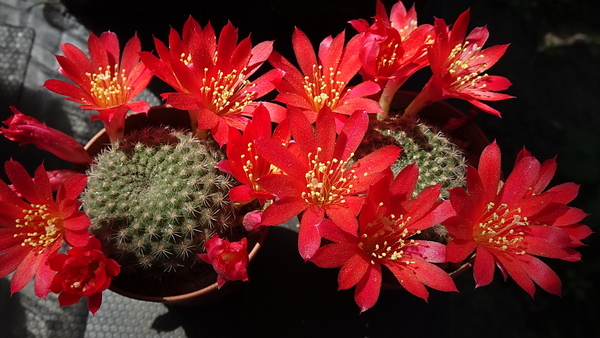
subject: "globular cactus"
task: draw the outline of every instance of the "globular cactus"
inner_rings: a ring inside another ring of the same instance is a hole
[[[394,144],[403,149],[398,159],[392,166],[392,171],[397,174],[405,167],[416,162],[419,168],[419,178],[415,191],[415,195],[427,187],[436,184],[442,184],[441,197],[445,199],[449,197],[448,190],[465,184],[465,176],[467,167],[465,159],[461,150],[440,132],[436,132],[426,125],[413,120],[391,119],[382,121],[374,121],[371,126],[357,153],[361,157],[372,151],[385,145]]]
[[[124,272],[140,269],[147,273],[160,275],[193,265],[198,261],[197,254],[203,251],[202,243],[214,233],[223,235],[235,218],[234,206],[228,201],[228,192],[233,183],[233,178],[214,167],[225,156],[214,141],[195,139],[187,133],[161,128],[151,128],[134,132],[97,156],[94,163],[88,172],[89,176],[88,186],[82,197],[84,209],[92,220],[91,232],[103,242],[103,249],[121,264]]]

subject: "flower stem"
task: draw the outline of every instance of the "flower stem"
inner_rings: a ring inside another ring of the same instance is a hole
[[[382,108],[383,112],[377,114],[377,120],[384,120],[388,116],[391,104],[392,101],[401,84],[397,82],[393,81],[388,81],[386,85],[383,89],[379,101],[379,103]]]
[[[190,121],[190,125],[192,130],[192,134],[198,139],[207,139],[208,137],[208,130],[204,129],[198,129],[198,120],[199,110],[189,110]]]

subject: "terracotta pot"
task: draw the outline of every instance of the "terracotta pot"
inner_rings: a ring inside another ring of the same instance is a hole
[[[115,292],[126,297],[144,301],[165,303],[169,305],[180,306],[195,306],[212,303],[222,298],[228,294],[238,286],[241,282],[237,281],[227,282],[219,289],[216,282],[216,273],[209,269],[214,275],[214,283],[211,284],[201,289],[182,294],[169,296],[152,296],[139,293],[123,286],[132,283],[119,283],[119,278],[130,278],[127,276],[118,276],[113,282],[110,289]],[[134,113],[127,116],[125,123],[125,134],[140,127],[157,126],[167,126],[175,128],[188,129],[190,128],[189,112],[163,106],[151,107],[149,114],[139,113]],[[104,129],[90,139],[85,148],[92,157],[110,145],[110,140]],[[268,232],[268,227],[265,227],[260,234],[256,234],[254,239],[249,239],[249,246],[251,249],[248,256],[250,261],[256,256]],[[81,170],[86,168],[76,168]]]

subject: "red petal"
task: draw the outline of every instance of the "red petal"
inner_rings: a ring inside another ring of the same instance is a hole
[[[458,291],[452,278],[449,274],[436,265],[425,262],[419,259],[413,258],[410,265],[418,280],[425,285],[437,290],[446,292],[453,291]]]
[[[2,257],[2,262],[0,265],[0,278],[6,277],[9,274],[16,270],[17,268],[22,262],[28,254],[29,252],[28,248],[18,245],[7,251],[3,253],[0,257]]]
[[[357,192],[366,190],[369,186],[382,177],[377,173],[381,173],[393,163],[394,163],[401,151],[398,147],[391,145],[379,149],[356,162],[349,168],[356,171],[353,173],[358,177],[355,181],[353,190]]]
[[[430,227],[443,222],[448,218],[457,214],[452,207],[450,201],[446,200],[429,212],[423,217],[417,221],[409,225],[409,228],[413,230],[423,230]]]
[[[349,100],[355,98],[361,98],[370,96],[379,92],[380,88],[378,84],[372,81],[365,81],[355,86],[344,96],[344,100]],[[367,101],[362,100],[354,102],[362,102],[366,103]],[[373,107],[371,103],[367,103],[369,107]],[[362,107],[366,107],[363,104]],[[358,110],[362,108],[355,109]],[[381,110],[381,107],[378,108]]]
[[[244,185],[237,186],[230,189],[229,194],[230,200],[233,202],[247,202],[253,199],[255,197],[252,195],[253,189],[249,186],[244,184]]]
[[[333,114],[329,108],[323,107],[319,113],[316,120],[314,136],[311,135],[312,131],[305,135],[314,140],[315,145],[321,150],[318,150],[319,160],[322,162],[328,161],[334,158],[334,150],[336,147],[336,129]],[[291,116],[292,132],[294,136],[294,120]],[[300,144],[309,140],[297,140]],[[339,158],[338,159],[344,160],[347,158]],[[301,117],[304,117],[303,113]]]
[[[414,271],[408,268],[402,263],[398,263],[395,261],[386,261],[385,265],[389,268],[400,283],[407,291],[427,301],[429,293],[426,288],[417,278]]]
[[[377,264],[370,267],[367,271],[363,278],[361,279],[356,288],[354,297],[357,304],[363,312],[374,306],[378,299],[381,287],[382,276],[381,273],[381,266]]]
[[[46,80],[43,86],[49,90],[58,94],[70,97],[76,102],[81,103],[94,103],[95,101],[89,94],[86,90],[81,89],[81,88],[69,83],[60,80],[50,79]]]
[[[338,277],[338,290],[348,289],[352,287],[358,283],[365,275],[370,265],[363,255],[358,255],[358,254],[350,257],[343,265],[340,270]]]
[[[88,298],[88,308],[91,313],[94,314],[98,311],[101,305],[102,301],[102,294],[103,293],[99,292],[92,295]]]
[[[340,267],[354,255],[357,255],[358,247],[355,243],[331,243],[333,244],[328,244],[318,249],[314,255],[309,260],[321,268],[335,268]]]
[[[528,275],[532,278],[532,280],[546,291],[553,294],[560,296],[561,294],[561,286],[562,284],[557,274],[544,263],[540,260],[532,256],[528,255],[522,255],[519,259],[524,262],[523,266]]]
[[[348,99],[343,99],[342,103],[335,110],[335,112],[341,114],[350,115],[356,111],[361,110],[365,111],[370,114],[382,112],[382,109],[378,102],[368,98],[350,98]]]
[[[366,112],[362,111],[357,111],[349,117],[337,139],[335,146],[335,151],[333,155],[334,158],[344,160],[350,157],[352,153],[354,153],[362,141],[368,127],[368,116]]]
[[[476,250],[476,254],[473,268],[473,272],[476,283],[476,287],[484,286],[489,284],[493,281],[495,266],[495,260],[493,255],[486,249],[478,246]]]
[[[36,188],[31,178],[27,172],[21,164],[12,160],[10,160],[5,163],[5,171],[8,177],[17,191],[29,202],[33,204],[46,204],[46,198],[41,200],[37,193]],[[43,193],[41,197],[47,196],[48,195]],[[51,190],[48,193],[52,195],[51,188],[47,187]],[[45,180],[48,181],[47,175]],[[42,166],[39,167],[43,168]],[[48,184],[49,187],[49,181]]]
[[[305,201],[299,198],[289,198],[285,197],[276,201],[272,204],[267,207],[263,213],[261,221],[263,225],[277,225],[282,224],[296,216],[307,208],[307,205]]]
[[[44,254],[36,254],[30,250],[16,269],[11,281],[11,294],[19,291],[31,280],[42,263],[45,256]]]
[[[511,255],[505,254],[499,254],[497,257],[499,263],[515,281],[517,284],[533,297],[535,290],[535,285],[532,280],[529,276],[525,269],[522,262]]]
[[[68,293],[64,291],[59,295],[58,299],[60,304],[60,306],[65,306],[72,305],[76,303],[81,299],[81,295],[77,295]]]
[[[391,185],[390,193],[396,196],[405,196],[404,199],[406,200],[410,199],[415,188],[418,180],[419,173],[419,169],[416,163],[413,163],[402,169],[398,174]]]
[[[313,72],[313,67],[318,65],[315,53],[312,45],[310,41],[306,35],[299,29],[295,27],[292,37],[292,43],[293,47],[298,63],[303,74],[310,76]]]
[[[474,241],[470,240],[454,239],[447,244],[446,251],[446,260],[449,262],[461,262],[466,259],[470,255],[471,255],[476,248],[476,245]]]
[[[81,174],[77,174],[72,176],[66,181],[64,183],[59,189],[56,200],[59,204],[63,200],[69,199],[73,200],[78,198],[81,193],[85,188],[87,184],[87,175]]]
[[[325,208],[328,217],[332,219],[338,227],[348,233],[355,235],[358,231],[358,227],[357,212],[348,208],[343,205],[330,205]]]
[[[522,199],[537,177],[540,167],[539,161],[532,157],[527,157],[520,161],[515,167],[515,168],[509,176],[504,185],[501,191],[500,203],[507,204],[510,208],[518,201]]]
[[[255,144],[258,154],[264,158],[268,162],[272,164],[297,180],[301,181],[305,180],[305,175],[307,172],[307,166],[302,162],[288,149],[275,140],[268,138],[260,138],[255,141]]]
[[[261,176],[257,181],[256,181],[260,186],[268,192],[273,194],[280,198],[287,197],[295,197],[299,198],[302,196],[302,192],[306,191],[305,183],[299,180],[294,177],[288,175],[272,174]]]
[[[319,234],[323,237],[331,241],[338,243],[352,243],[357,248],[356,252],[362,252],[358,248],[358,242],[356,234],[351,234],[343,230],[335,223],[330,219],[324,219],[318,226]]]
[[[176,108],[183,110],[196,110],[205,109],[204,104],[201,99],[196,96],[192,94],[180,93],[169,93],[166,97],[163,93],[163,98],[166,98],[168,104]],[[212,127],[207,127],[204,129],[208,129]],[[215,118],[211,117],[211,121]],[[202,121],[206,124],[207,122]]]
[[[46,262],[49,258],[56,254],[58,247],[56,251],[52,250],[53,254],[48,255],[49,251],[43,256],[45,256],[42,262],[37,270],[35,275],[34,292],[38,297],[45,299],[47,295],[51,292],[50,288],[53,279],[55,275],[55,271],[51,269],[49,265]]]
[[[478,171],[482,183],[485,190],[485,195],[483,198],[487,201],[493,201],[497,193],[501,172],[501,153],[497,143],[494,141],[484,149],[479,160]],[[471,193],[470,189],[468,193]]]
[[[300,254],[306,261],[312,257],[319,247],[321,242],[321,238],[317,227],[322,220],[323,222],[324,212],[321,208],[311,207],[304,211],[301,218],[298,240],[298,245]]]
[[[415,245],[408,246],[405,251],[415,257],[415,255],[428,262],[435,263],[442,263],[446,262],[446,245],[441,243],[431,241],[423,240],[415,240]]]

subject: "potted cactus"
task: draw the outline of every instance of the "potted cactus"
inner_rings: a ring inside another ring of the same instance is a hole
[[[363,19],[350,21],[357,33],[347,40],[345,32],[323,39],[316,52],[310,39],[297,27],[291,35],[298,67],[274,50],[271,40],[252,46],[248,37],[238,43],[237,30],[229,22],[217,36],[210,23],[203,27],[191,17],[185,22],[182,35],[172,28],[167,44],[155,38],[155,53],[143,52],[135,35],[124,47],[122,56],[115,33],[91,34],[88,44],[90,56],[68,44],[62,45],[63,56],[57,56],[61,71],[73,84],[57,80],[46,81],[45,87],[99,113],[92,118],[103,121],[105,129],[84,149],[71,138],[16,111],[1,133],[11,139],[36,145],[85,168],[81,172],[38,170],[32,180],[14,161],[7,165],[13,188],[0,183],[0,202],[9,212],[0,215],[1,256],[0,273],[16,271],[10,288],[14,293],[36,274],[36,293],[42,298],[52,290],[64,306],[88,296],[92,313],[99,309],[101,292],[109,287],[131,297],[134,290],[156,301],[182,300],[178,294],[195,294],[227,285],[234,280],[248,280],[249,251],[255,253],[267,228],[299,216],[298,251],[302,258],[324,268],[340,268],[339,289],[355,288],[354,300],[363,312],[376,304],[385,274],[397,286],[427,301],[428,287],[442,291],[457,291],[452,277],[472,265],[478,287],[490,283],[496,266],[533,296],[536,283],[550,293],[560,294],[560,279],[535,255],[575,262],[581,257],[575,249],[592,231],[581,223],[586,214],[567,205],[578,193],[574,183],[545,190],[556,169],[555,161],[539,162],[525,150],[519,154],[514,173],[501,180],[499,147],[472,124],[474,114],[465,116],[439,100],[459,98],[486,112],[500,116],[499,112],[482,102],[512,98],[499,92],[511,86],[507,78],[484,74],[505,52],[507,45],[481,49],[489,34],[482,26],[467,34],[469,10],[461,14],[452,28],[442,19],[418,26],[414,7],[408,10],[398,1],[389,14],[378,0],[373,24]],[[151,108],[148,103],[134,100],[154,75],[174,89],[161,95],[166,106]],[[398,91],[408,78],[426,66],[433,74],[419,94]],[[266,60],[273,68],[253,80],[249,80]],[[275,88],[278,94],[272,102],[257,101]],[[56,255],[63,242],[72,247],[67,256]]]

